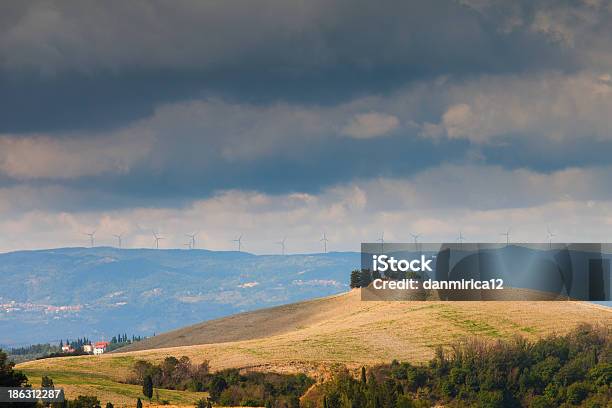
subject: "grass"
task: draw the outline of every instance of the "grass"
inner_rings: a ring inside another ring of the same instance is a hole
[[[463,314],[457,310],[448,306],[445,306],[440,308],[438,315],[442,318],[448,320],[454,325],[468,332],[473,335],[482,335],[495,338],[499,338],[503,336],[501,334],[496,328],[481,320],[465,318]]]

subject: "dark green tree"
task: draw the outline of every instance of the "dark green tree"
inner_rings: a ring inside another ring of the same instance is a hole
[[[209,392],[210,396],[214,401],[218,401],[221,394],[227,387],[227,383],[222,376],[215,376],[211,381],[209,387]]]
[[[114,408],[113,404],[111,402],[107,402],[106,407],[104,408]]]
[[[136,406],[137,408],[141,408],[143,407],[142,402],[140,398],[138,398]]]
[[[51,378],[47,376],[43,376],[41,380],[41,387],[44,388],[54,388],[54,384],[52,379]]]
[[[372,277],[371,273],[369,269],[362,269],[360,273],[360,287],[364,288],[368,286],[372,281]]]
[[[354,270],[351,272],[350,279],[350,287],[353,288],[357,288],[361,287],[361,271],[359,270]]]
[[[361,371],[361,382],[362,384],[366,384],[367,383],[366,370],[364,366],[362,366]]]
[[[8,356],[0,348],[0,386],[7,387],[29,387],[27,376],[20,372],[14,370],[14,363],[8,361]],[[35,407],[37,403],[3,403],[3,408],[15,407],[24,408]]]
[[[143,395],[147,397],[150,401],[153,395],[153,383],[151,375],[147,375],[144,377],[143,384]]]

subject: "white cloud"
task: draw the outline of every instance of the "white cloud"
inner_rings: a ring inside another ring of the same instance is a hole
[[[24,204],[30,202],[47,203],[55,195],[79,196],[67,187],[53,192],[19,187],[0,190],[0,206],[3,216],[0,222],[0,249],[5,250],[77,245],[86,247],[89,238],[83,232],[97,229],[96,240],[97,245],[115,245],[113,234],[124,233],[124,247],[154,247],[153,229],[163,236],[162,247],[184,248],[187,239],[184,233],[199,232],[196,240],[198,247],[220,250],[234,249],[233,239],[242,233],[244,249],[255,253],[277,253],[277,242],[285,236],[288,253],[321,251],[320,236],[326,231],[330,250],[358,250],[360,241],[373,241],[383,230],[388,241],[408,241],[412,232],[422,233],[424,241],[454,240],[460,228],[469,239],[488,242],[499,239],[499,232],[512,227],[514,239],[525,241],[543,241],[548,227],[552,228],[561,241],[605,241],[612,226],[612,191],[608,182],[611,168],[571,169],[546,174],[525,170],[507,170],[493,166],[444,166],[422,172],[408,179],[375,179],[342,184],[327,189],[318,194],[293,193],[276,195],[236,190],[221,192],[211,198],[198,200],[184,208],[143,208],[66,213]]]
[[[44,136],[36,136],[20,137],[5,135],[0,137],[0,172],[17,179],[67,179],[104,174],[125,174],[137,163],[147,157],[151,143],[149,135],[141,134],[120,133],[111,137],[106,137],[87,139],[73,139],[69,138],[61,139]]]
[[[422,135],[429,137],[437,137],[444,136],[456,139],[467,139],[476,143],[496,142],[510,136],[528,139],[553,140],[559,142],[577,139],[612,140],[609,114],[612,110],[612,83],[604,79],[608,76],[585,72],[574,75],[549,74],[532,77],[498,76],[494,77],[485,77],[457,85],[449,84],[446,89],[440,90],[444,112],[437,123],[426,122],[422,124]]]
[[[358,114],[351,119],[351,121],[343,128],[342,133],[357,139],[364,139],[382,136],[398,128],[399,124],[398,118],[392,115],[374,112]]]

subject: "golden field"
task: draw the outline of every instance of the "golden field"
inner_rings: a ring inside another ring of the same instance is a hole
[[[109,399],[117,406],[132,406],[141,393],[140,386],[122,384],[129,374],[133,362],[139,359],[160,361],[167,356],[187,356],[195,363],[209,359],[211,369],[237,368],[281,372],[303,372],[318,377],[325,376],[331,366],[342,364],[354,368],[393,360],[423,362],[431,358],[436,347],[444,346],[461,339],[476,336],[489,340],[504,339],[519,335],[531,340],[554,333],[564,334],[582,322],[610,327],[612,323],[612,309],[581,302],[568,301],[546,302],[495,301],[485,302],[439,302],[434,301],[362,302],[358,289],[345,294],[240,314],[195,325],[156,336],[117,352],[103,355],[47,359],[23,363],[17,367],[26,373],[33,384],[38,384],[42,375],[50,375],[57,386],[65,387],[69,399],[81,394],[97,394],[103,403]],[[160,398],[178,406],[191,404],[206,394],[163,390],[159,390]]]

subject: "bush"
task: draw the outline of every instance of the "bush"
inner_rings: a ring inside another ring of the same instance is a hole
[[[478,406],[482,408],[504,408],[504,402],[503,393],[500,391],[480,391],[477,396]]]
[[[548,400],[546,397],[539,395],[541,396],[536,396],[534,397],[529,405],[530,408],[553,408],[553,406]]]
[[[587,375],[590,381],[596,385],[607,385],[612,384],[612,362],[601,362],[590,369]]]
[[[402,395],[397,399],[396,406],[398,408],[414,408],[415,406],[412,400],[409,396],[403,395]]]
[[[547,356],[544,360],[539,362],[534,365],[531,371],[532,376],[530,377],[535,380],[535,384],[541,388],[543,388],[546,384],[550,383],[555,375],[561,367],[561,363],[558,357],[554,356]]]
[[[448,397],[452,397],[454,396],[456,391],[454,385],[451,381],[447,380],[441,383],[441,391],[444,396]]]
[[[585,399],[589,393],[590,389],[586,384],[582,382],[578,382],[570,385],[567,390],[567,401],[572,404],[576,405],[581,403]]]
[[[211,408],[212,406],[212,405],[209,401],[204,399],[201,399],[197,401],[195,405],[196,408]]]
[[[407,386],[410,391],[416,391],[420,387],[424,386],[427,381],[427,374],[426,370],[421,367],[415,367],[409,366],[406,371],[406,376]]]

